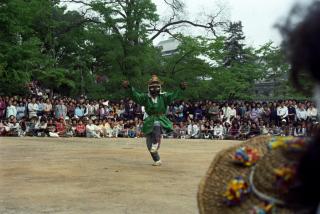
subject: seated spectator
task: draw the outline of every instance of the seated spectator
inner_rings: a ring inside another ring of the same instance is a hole
[[[236,122],[234,122],[229,129],[227,133],[227,138],[230,139],[234,139],[234,140],[239,138],[240,133],[239,129],[240,131],[239,124]]]
[[[12,118],[8,124],[9,131],[8,131],[7,135],[12,136],[21,136],[21,128],[19,124],[16,119],[17,118]]]
[[[79,120],[78,124],[76,126],[76,136],[81,137],[87,136],[86,135],[86,126],[84,125],[82,120]]]
[[[194,122],[193,121],[188,125],[187,129],[188,135],[189,138],[193,138],[194,139],[199,138],[200,131],[200,127]]]
[[[74,136],[72,128],[72,124],[70,118],[67,116],[66,115],[65,121],[65,125],[66,131],[65,136],[68,137],[72,137]]]
[[[294,136],[294,128],[293,123],[290,122],[288,125],[289,126],[285,126],[284,131],[284,136]]]
[[[253,137],[257,136],[261,134],[260,130],[256,123],[252,123],[250,129],[249,137]]]
[[[271,135],[275,136],[279,136],[283,135],[283,132],[281,128],[280,127],[275,125],[276,124],[272,124],[271,128],[269,132]]]
[[[77,136],[76,129],[77,125],[77,121],[74,119],[73,118],[71,125],[71,129],[73,133],[73,136]]]
[[[202,124],[200,128],[201,134],[202,135],[201,138],[208,139],[212,138],[210,127],[210,125],[209,121],[206,121],[206,122]]]
[[[46,118],[42,117],[43,118],[39,119],[35,125],[35,132],[37,136],[45,136],[46,134],[47,127],[47,123]]]
[[[240,126],[239,135],[239,139],[247,139],[249,136],[250,131],[250,127],[248,123],[249,122],[244,121],[242,125]]]
[[[128,137],[133,138],[137,137],[136,136],[136,133],[134,125],[135,125],[134,121],[132,120],[129,121],[128,133]]]
[[[142,127],[143,125],[142,119],[139,119],[139,120],[135,122],[135,126],[136,130],[135,128],[136,133],[136,137],[139,137],[137,138],[142,137],[143,137]]]
[[[56,126],[56,130],[59,136],[59,137],[66,136],[67,129],[66,128],[66,123],[63,117],[61,117],[61,118],[57,120],[55,124]]]
[[[261,135],[268,135],[269,131],[264,122],[260,122],[260,127],[259,125]]]
[[[88,124],[86,126],[86,137],[90,138],[94,137],[92,138],[100,138],[100,135],[99,130],[98,130],[96,125],[94,124],[93,123],[92,119],[89,119]]]
[[[223,140],[221,139],[224,139],[224,134],[223,136],[224,131],[224,127],[223,127],[221,122],[219,120],[215,126],[214,125],[213,132],[213,138],[219,139]]]
[[[296,128],[294,130],[294,136],[299,137],[307,136],[306,135],[306,129],[302,127],[302,124],[300,123],[298,123]]]
[[[36,117],[32,117],[29,121],[26,122],[26,135],[29,136],[36,136],[36,133],[35,126],[37,122],[38,118],[35,116]]]
[[[0,136],[5,136],[7,132],[8,130],[9,132],[9,130],[8,126],[7,128],[4,121],[2,120],[0,120]]]
[[[101,136],[104,137],[111,137],[110,134],[109,132],[108,134],[108,132],[110,128],[110,124],[108,123],[107,123],[106,119],[102,119],[104,120],[100,120],[99,129],[100,127],[101,132]]]

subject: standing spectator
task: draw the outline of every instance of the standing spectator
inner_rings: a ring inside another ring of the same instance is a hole
[[[210,120],[212,120],[216,121],[218,118],[219,112],[219,108],[215,102],[213,102],[210,106],[208,112]]]
[[[28,104],[28,110],[29,118],[37,117],[38,106],[36,102],[36,98],[32,98],[31,102]]]
[[[135,117],[141,119],[143,119],[143,115],[142,108],[141,106],[137,104],[135,107],[134,114],[135,112]],[[115,112],[114,112],[115,114],[117,113]]]
[[[304,109],[304,104],[300,103],[298,109],[297,107],[296,112],[297,120],[300,121],[304,121],[306,120],[308,115],[307,116],[307,112],[305,108]]]
[[[89,117],[89,118],[94,115],[94,107],[92,106],[92,102],[89,102],[89,100],[86,101],[86,107],[85,105],[86,109],[85,116]]]
[[[173,112],[174,114],[174,118],[177,123],[178,121],[178,123],[183,121],[184,117],[183,113],[184,109],[183,105],[178,103],[177,102],[174,106]]]
[[[45,105],[43,101],[43,99],[39,100],[41,101],[38,100],[37,102],[38,106],[37,115],[38,116],[42,117],[44,113],[44,109]]]
[[[278,124],[278,120],[277,109],[277,104],[274,102],[273,104],[272,102],[268,105],[270,105],[270,124]]]
[[[230,107],[230,121],[232,118],[236,118],[237,116],[237,112],[234,106],[234,104],[231,104]]]
[[[26,106],[22,103],[24,102],[19,102],[19,105],[16,107],[17,111],[17,120],[19,121],[24,117],[26,116]]]
[[[73,102],[71,101],[69,101],[67,108],[67,114],[69,118],[73,118],[74,116],[75,110],[75,106]]]
[[[59,104],[55,106],[54,115],[55,113],[55,118],[58,119],[63,118],[64,120],[67,115],[67,108],[64,104],[64,103],[63,99],[60,99]]]
[[[194,116],[195,121],[202,120],[203,116],[203,112],[200,106],[196,103],[194,107],[195,107],[194,110],[193,114]]]
[[[0,119],[4,118],[5,114],[6,106],[6,104],[3,98],[0,96]]]
[[[270,110],[269,106],[265,103],[263,106],[262,114],[261,116],[262,120],[268,123],[270,123],[271,110]]]
[[[250,115],[250,119],[254,121],[255,122],[257,122],[260,117],[260,113],[261,113],[257,106],[254,104],[253,103],[252,108]]]
[[[227,120],[225,121],[230,121],[231,112],[231,108],[229,106],[227,102],[226,102],[223,108],[222,109],[224,117],[223,119]]]
[[[290,99],[288,102],[288,118],[289,122],[293,122],[292,123],[295,121],[296,117],[296,108],[294,106],[292,101]]]
[[[129,101],[125,108],[125,116],[128,120],[133,119],[134,119],[135,115],[134,112],[135,108],[132,100],[129,100]]]
[[[83,117],[85,113],[85,109],[84,105],[77,104],[77,107],[75,109],[75,113],[74,113],[76,118],[82,118]]]
[[[283,120],[287,120],[288,113],[288,109],[284,104],[284,102],[281,102],[280,106],[277,109],[278,123],[279,125],[279,122]]]
[[[12,101],[10,101],[9,100],[8,105],[6,109],[6,118],[10,118],[8,117],[13,116],[16,118],[17,114],[17,110],[16,107]]]
[[[308,120],[312,121],[316,121],[317,120],[318,112],[316,107],[315,109],[315,105],[312,103],[311,102],[309,109],[308,107],[307,114]]]
[[[44,105],[44,115],[47,117],[52,116],[52,105],[50,99],[47,99],[45,104]]]

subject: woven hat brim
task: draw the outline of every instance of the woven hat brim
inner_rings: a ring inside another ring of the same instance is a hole
[[[222,203],[222,196],[226,186],[229,181],[233,178],[237,176],[242,176],[247,179],[251,169],[252,168],[248,167],[237,166],[231,161],[234,154],[237,149],[243,146],[248,146],[254,148],[258,150],[261,156],[264,156],[268,151],[267,147],[267,143],[271,140],[271,136],[260,136],[248,140],[244,142],[239,145],[234,146],[228,149],[222,151],[217,154],[211,164],[205,176],[201,181],[199,187],[197,198],[198,202],[199,214],[209,214],[222,213],[226,214],[231,213],[246,213],[250,210],[251,206],[258,205],[262,202],[260,200],[251,195],[247,197],[247,202],[235,207],[228,207]]]

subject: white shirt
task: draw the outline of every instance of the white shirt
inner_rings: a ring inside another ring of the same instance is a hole
[[[8,118],[13,115],[15,118],[17,114],[17,112],[16,107],[13,105],[11,105],[7,107],[6,112],[6,117]]]
[[[222,136],[223,134],[223,126],[221,125],[216,125],[213,130],[214,131],[214,135],[217,136]]]
[[[302,120],[306,120],[308,115],[307,116],[307,111],[304,109],[297,108],[296,111],[296,113],[297,119]]]
[[[37,116],[38,106],[36,103],[32,104],[34,103],[29,103],[28,106],[29,118]]]
[[[317,108],[311,107],[309,108],[308,108],[307,112],[307,116],[310,117],[316,117],[317,115]]]
[[[228,105],[228,107],[224,107],[222,108],[223,112],[225,118],[229,119],[231,115],[231,109]]]
[[[284,107],[279,106],[277,109],[277,116],[284,118],[288,116],[288,109],[285,105]]]
[[[237,114],[236,109],[232,108],[234,109],[230,108],[230,117],[233,117],[231,116],[236,117]]]
[[[92,125],[88,124],[86,126],[86,131],[89,132],[93,132],[97,130],[97,128],[95,124],[90,124]]]
[[[195,123],[192,127],[191,137],[192,136],[194,136],[198,134],[200,130],[198,125],[196,124]]]

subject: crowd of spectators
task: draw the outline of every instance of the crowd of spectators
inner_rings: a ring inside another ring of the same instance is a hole
[[[66,97],[56,97],[50,98],[46,95],[36,93],[28,97],[10,96],[0,96],[0,136],[39,136],[62,137],[93,137],[97,138],[106,137],[143,137],[141,131],[143,120],[147,116],[143,106],[139,106],[129,99],[117,101],[97,100],[89,100],[82,96],[77,99]],[[312,136],[318,126],[318,111],[314,104],[310,101],[283,100],[268,102],[248,102],[238,101],[218,102],[206,100],[193,102],[179,101],[172,104],[168,109],[167,114],[174,125],[174,131],[170,133],[165,133],[164,137],[172,138],[235,139],[245,139],[259,135],[290,136]]]

